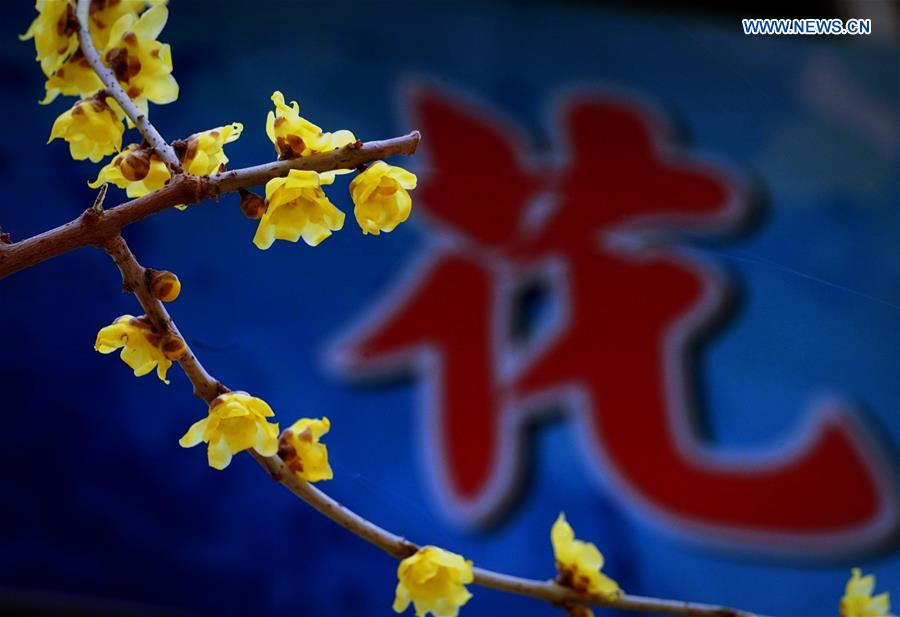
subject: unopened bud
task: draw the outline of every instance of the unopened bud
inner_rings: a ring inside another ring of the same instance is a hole
[[[252,220],[259,220],[267,210],[267,206],[265,200],[260,196],[250,191],[242,189],[239,191],[240,197],[240,206],[245,216]]]
[[[179,296],[181,288],[180,281],[176,275],[168,271],[162,271],[148,270],[149,283],[151,294],[156,298],[163,302],[172,302]]]
[[[150,160],[151,154],[149,149],[139,149],[129,152],[126,156],[121,159],[120,168],[123,176],[128,180],[133,182],[142,180],[146,178],[150,169]]]
[[[180,337],[174,336],[168,336],[162,343],[160,347],[164,355],[170,360],[178,360],[184,356],[187,348],[184,342]]]

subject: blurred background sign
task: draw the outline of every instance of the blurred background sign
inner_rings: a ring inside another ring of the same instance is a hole
[[[501,515],[531,447],[520,438],[525,426],[557,411],[577,422],[589,474],[606,481],[631,512],[642,513],[667,531],[693,534],[699,541],[736,543],[745,550],[814,551],[859,550],[884,539],[897,528],[897,496],[886,455],[840,392],[805,409],[798,427],[775,448],[755,447],[743,452],[706,443],[695,418],[704,412],[694,389],[705,387],[694,358],[721,319],[732,283],[716,261],[678,252],[686,233],[705,238],[718,233],[748,229],[750,198],[746,184],[719,165],[704,162],[675,144],[660,115],[633,96],[586,88],[553,93],[555,149],[539,157],[510,118],[439,87],[424,85],[406,93],[414,125],[427,135],[427,161],[417,193],[428,245],[356,331],[335,348],[336,361],[352,374],[414,370],[426,393],[415,411],[422,426],[421,447],[440,506],[456,521],[481,522]]]
[[[216,2],[174,3],[162,41],[172,43],[179,102],[152,110],[159,129],[173,137],[240,120],[246,133],[227,151],[235,168],[272,159],[263,121],[276,88],[326,130],[349,128],[366,141],[420,128],[423,147],[407,164],[419,175],[411,220],[389,235],[362,237],[352,222],[316,249],[282,242],[262,253],[249,242],[254,230],[232,198],[167,213],[127,229],[126,238],[145,264],[178,272],[185,289],[171,311],[208,369],[224,382],[268,400],[284,426],[298,416],[328,416],[335,479],[322,488],[368,518],[415,541],[446,546],[487,567],[542,579],[554,575],[548,530],[559,511],[605,552],[608,572],[632,593],[735,605],[770,615],[833,616],[851,565],[878,575],[882,587],[900,595],[900,554],[897,543],[900,410],[900,88],[893,2],[805,4],[787,16],[784,8],[695,2],[674,13],[668,3],[303,3]],[[204,411],[177,372],[168,388],[90,350],[98,327],[138,307],[119,291],[118,273],[100,251],[84,250],[0,281],[0,324],[8,353],[0,355],[6,430],[0,433],[0,608],[17,614],[382,615],[389,612],[396,576],[391,560],[305,508],[241,456],[222,474],[208,468],[201,450],[181,450],[176,440]],[[34,12],[23,2],[3,21],[0,72],[6,138],[0,146],[1,223],[18,240],[71,219],[92,202],[96,165],[71,162],[65,145],[43,143],[64,104],[38,108],[43,83],[30,45],[17,42]],[[741,17],[872,17],[872,37],[746,37]],[[464,616],[553,615],[555,608],[478,589]],[[348,214],[353,207],[340,180],[331,200]]]

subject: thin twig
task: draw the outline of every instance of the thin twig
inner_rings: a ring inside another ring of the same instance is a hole
[[[625,610],[688,617],[754,617],[753,614],[729,608],[628,595],[612,598],[580,593],[551,581],[542,581],[517,577],[481,568],[475,568],[474,584],[505,592],[537,598],[553,604],[573,603],[588,604]],[[378,526],[352,511],[309,483],[300,478],[277,456],[265,457],[251,451],[252,456],[274,479],[303,501],[328,518],[397,559],[402,559],[415,553],[419,546]],[[153,324],[165,332],[181,336],[162,303],[150,293],[145,271],[119,235],[106,244],[106,250],[114,259],[121,272],[125,287],[133,292]],[[228,390],[207,372],[192,353],[188,352],[179,362],[193,385],[195,394],[208,403],[219,394]]]
[[[81,50],[86,60],[104,85],[107,93],[112,96],[135,126],[151,146],[167,164],[173,173],[180,173],[182,169],[180,162],[174,150],[165,140],[145,115],[138,108],[121,86],[112,70],[102,62],[100,54],[94,45],[89,32],[89,10],[92,0],[78,0],[77,4],[76,13],[78,24],[78,36]]]
[[[291,169],[311,170],[321,172],[339,169],[354,169],[362,164],[400,154],[409,155],[415,152],[420,140],[420,134],[415,131],[406,135],[386,140],[366,142],[360,146],[350,145],[330,152],[260,165],[221,173],[210,177],[201,177],[182,174],[173,177],[166,186],[149,194],[124,203],[100,213],[91,207],[75,220],[22,241],[11,244],[0,244],[0,279],[13,273],[51,258],[84,246],[101,246],[120,233],[124,227],[179,204],[192,204],[211,197],[264,183],[273,178],[286,175]]]

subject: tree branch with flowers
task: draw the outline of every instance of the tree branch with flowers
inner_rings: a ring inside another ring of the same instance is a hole
[[[345,215],[328,200],[325,190],[339,174],[356,174],[349,186],[356,220],[363,234],[389,233],[409,217],[416,177],[406,169],[383,162],[386,157],[414,154],[421,138],[418,132],[381,141],[360,142],[348,129],[328,133],[301,116],[296,101],[288,105],[280,91],[271,96],[275,109],[268,114],[265,129],[279,160],[229,171],[224,147],[242,136],[243,124],[235,122],[169,142],[149,121],[149,105],[175,102],[180,89],[172,74],[171,48],[158,40],[169,15],[164,1],[142,0],[36,0],[38,15],[22,39],[33,39],[46,84],[45,105],[63,95],[79,98],[55,120],[49,138],[66,140],[73,158],[98,163],[113,154],[89,186],[101,189],[97,202],[72,221],[33,237],[14,242],[8,233],[0,235],[0,278],[82,247],[93,246],[105,250],[119,269],[124,290],[135,295],[144,314],[121,316],[98,332],[94,348],[105,355],[116,351],[137,377],[154,371],[165,384],[168,370],[177,362],[192,383],[195,395],[207,404],[206,416],[193,423],[179,441],[184,448],[206,443],[209,466],[218,470],[226,468],[234,455],[246,450],[272,478],[322,514],[400,561],[393,609],[402,613],[412,603],[417,615],[454,616],[471,597],[470,584],[544,600],[574,615],[591,615],[589,606],[692,617],[750,617],[752,613],[735,609],[625,594],[602,570],[603,556],[594,544],[578,540],[562,513],[550,529],[558,576],[552,580],[531,580],[476,567],[462,556],[434,546],[420,546],[383,529],[335,501],[312,484],[333,478],[323,437],[331,429],[328,418],[300,418],[284,431],[272,419],[275,413],[263,399],[229,388],[210,375],[190,348],[164,305],[177,299],[183,285],[174,273],[142,267],[122,236],[123,228],[171,208],[186,209],[192,204],[227,193],[239,192],[241,210],[258,224],[252,242],[263,251],[279,240],[316,246],[344,226]],[[888,594],[873,595],[874,580],[855,569],[839,607],[841,617],[889,614]],[[108,183],[125,190],[129,200],[107,210],[102,205]],[[142,140],[122,147],[126,126],[138,130]],[[248,189],[265,184],[265,198]]]

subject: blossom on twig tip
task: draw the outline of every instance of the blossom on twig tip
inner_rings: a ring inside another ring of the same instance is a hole
[[[416,176],[400,167],[389,165],[381,161],[377,161],[359,174],[351,181],[349,189],[354,205],[354,214],[358,223],[364,234],[376,234],[392,231],[401,223],[408,219],[411,209],[411,198],[408,192],[416,187]]]

